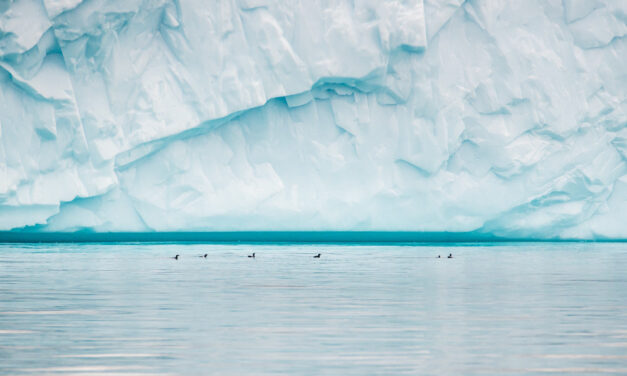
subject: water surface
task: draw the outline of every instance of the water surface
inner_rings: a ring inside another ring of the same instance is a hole
[[[627,374],[627,243],[536,243],[418,246],[248,245],[167,244],[102,244],[0,244],[0,375],[262,375],[266,374],[339,375],[432,375]],[[435,258],[453,252],[454,259]],[[245,256],[256,251],[255,260]],[[322,259],[311,258],[320,251]],[[180,253],[179,261],[169,258]],[[208,252],[208,258],[196,257]]]

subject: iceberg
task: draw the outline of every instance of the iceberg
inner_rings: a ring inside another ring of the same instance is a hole
[[[266,0],[238,0],[210,3],[198,0],[117,0],[98,2],[75,0],[17,0],[0,3],[0,230],[63,231],[204,231],[263,230],[475,232],[508,238],[627,239],[627,2],[620,0],[509,1],[491,2],[448,0],[293,2]]]

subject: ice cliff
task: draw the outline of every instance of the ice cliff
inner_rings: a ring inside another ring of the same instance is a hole
[[[331,230],[476,231],[498,236],[544,238],[627,238],[627,0],[411,0],[407,1],[359,0],[217,0],[5,0],[0,2],[0,231],[32,226],[41,232],[92,229],[96,231]]]

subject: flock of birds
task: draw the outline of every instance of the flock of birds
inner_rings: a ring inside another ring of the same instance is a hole
[[[255,258],[256,256],[255,252],[252,252],[254,253],[248,255],[247,257],[250,258]],[[321,258],[321,254],[319,253],[315,255],[314,254],[313,258]],[[172,256],[173,259],[178,260],[180,256],[181,255],[177,254],[173,257]],[[205,255],[197,256],[203,258],[207,258],[208,254],[207,253],[203,254]],[[453,258],[452,253],[451,253],[446,257],[450,259]],[[439,256],[438,254],[437,258],[441,258],[440,254]]]

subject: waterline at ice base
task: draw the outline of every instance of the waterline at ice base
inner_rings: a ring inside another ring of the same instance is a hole
[[[469,233],[517,239],[627,239],[627,4],[624,0],[504,1],[335,1],[332,5],[314,1],[220,1],[209,7],[205,1],[90,1],[21,0],[0,2],[0,230],[127,232],[232,231],[394,231]]]

